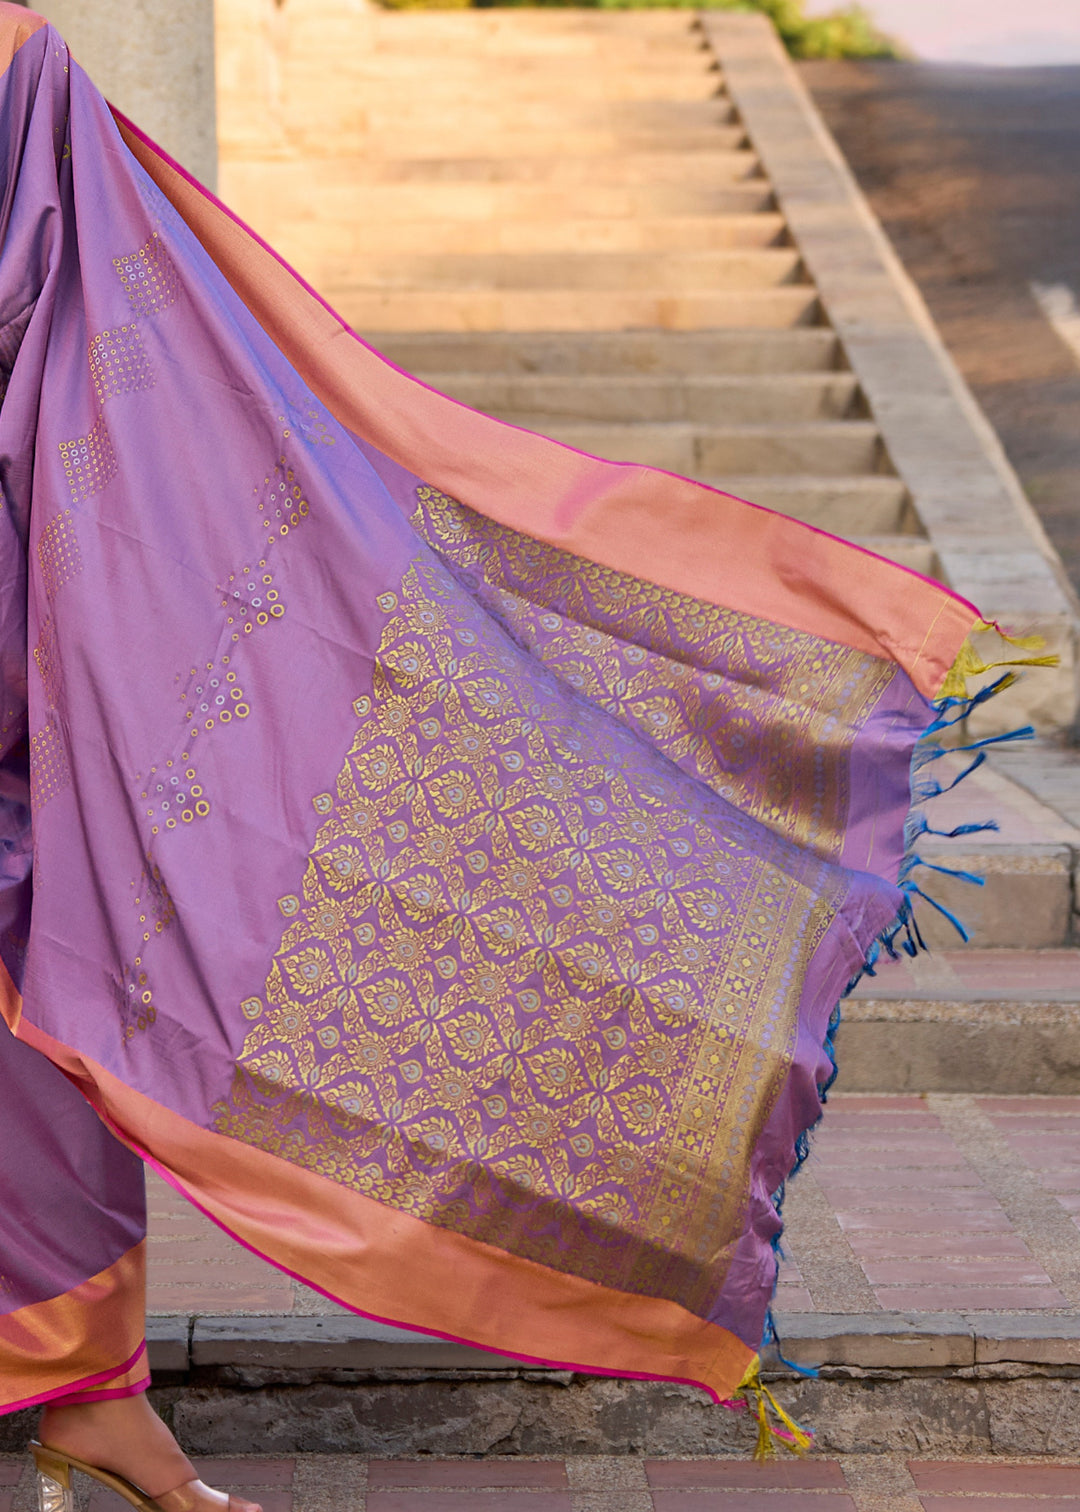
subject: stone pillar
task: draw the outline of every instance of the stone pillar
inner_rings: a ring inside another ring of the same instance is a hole
[[[31,0],[31,8],[46,16],[64,36],[73,54],[108,100],[117,107],[208,188],[216,189],[217,155],[214,50],[214,0]]]

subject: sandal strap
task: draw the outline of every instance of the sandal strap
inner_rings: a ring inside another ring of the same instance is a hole
[[[225,1493],[211,1488],[198,1479],[194,1479],[155,1499],[160,1512],[233,1512],[232,1498]]]

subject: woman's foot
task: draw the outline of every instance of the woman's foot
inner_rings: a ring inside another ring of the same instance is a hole
[[[67,1453],[95,1467],[120,1475],[155,1500],[197,1479],[196,1471],[163,1421],[155,1414],[144,1393],[87,1403],[66,1404],[62,1401],[44,1407],[37,1434],[42,1444]],[[256,1504],[233,1497],[228,1512],[262,1512]],[[221,1503],[196,1495],[192,1502],[192,1512],[202,1512],[203,1503],[208,1511]]]

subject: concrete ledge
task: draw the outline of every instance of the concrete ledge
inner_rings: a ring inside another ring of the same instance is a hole
[[[186,1372],[190,1367],[191,1359],[190,1338],[192,1325],[186,1317],[158,1317],[148,1316],[146,1324],[146,1339],[149,1363],[152,1372],[167,1373]]]
[[[1026,1093],[1073,1095],[1080,1093],[1080,1006],[1073,1004],[942,1003],[919,1000],[848,1000],[846,1014],[835,1041],[846,1092],[914,1093],[955,1092],[1004,1095]]]
[[[196,1368],[224,1366],[274,1371],[298,1371],[406,1369],[449,1370],[468,1368],[521,1370],[523,1363],[505,1356],[364,1319],[351,1313],[322,1317],[204,1317],[193,1320],[190,1345],[190,1367]]]
[[[386,1377],[400,1372],[412,1379],[519,1378],[555,1382],[589,1378],[580,1373],[538,1368],[512,1358],[345,1314],[322,1317],[295,1316],[150,1318],[147,1335],[152,1371],[161,1376],[191,1375],[202,1384],[223,1374],[261,1383]],[[982,1364],[1036,1364],[1080,1367],[1080,1317],[1073,1315],[1013,1313],[778,1313],[776,1319],[785,1357],[800,1365],[894,1371],[967,1369]],[[784,1374],[774,1356],[766,1356],[766,1365]]]
[[[1080,1366],[1080,1319],[1073,1317],[1043,1318],[1024,1314],[980,1319],[975,1342],[976,1364],[1021,1363],[1035,1363],[1053,1366],[1067,1365]]]
[[[976,1362],[976,1333],[971,1321],[962,1314],[780,1314],[775,1317],[784,1355],[794,1363],[812,1367],[844,1365],[865,1369],[883,1368],[903,1370],[973,1366]]]
[[[775,190],[777,200],[878,423],[892,461],[905,483],[949,585],[978,605],[986,617],[1043,634],[1062,666],[1028,677],[978,713],[981,729],[1005,729],[1029,720],[1045,731],[1071,727],[1078,709],[1077,646],[1080,609],[1060,563],[997,438],[949,356],[919,294],[900,263],[771,28],[764,17],[703,12],[699,22],[720,63],[725,82]]]

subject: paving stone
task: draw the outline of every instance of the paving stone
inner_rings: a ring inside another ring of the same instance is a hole
[[[765,1464],[718,1460],[645,1461],[645,1471],[649,1485],[656,1489],[740,1489],[779,1490],[844,1488],[845,1480],[839,1461],[809,1458],[784,1460]]]
[[[296,1465],[296,1459],[276,1459],[259,1456],[249,1456],[241,1458],[199,1458],[193,1462],[200,1477],[209,1485],[228,1485],[232,1487],[292,1487]]]
[[[656,1490],[653,1495],[655,1512],[857,1512],[855,1501],[845,1492],[815,1491],[777,1491],[767,1487],[758,1490],[729,1491],[689,1490],[672,1491]]]
[[[543,1491],[485,1490],[455,1491],[451,1490],[425,1489],[421,1490],[369,1490],[366,1499],[366,1512],[573,1512],[569,1494]]]
[[[983,1462],[960,1464],[955,1462],[909,1461],[908,1468],[915,1485],[921,1491],[944,1493],[993,1493],[999,1495],[1051,1495],[1080,1497],[1080,1466],[1024,1464],[1016,1465]]]
[[[1062,1497],[1000,1496],[991,1494],[979,1496],[975,1504],[983,1512],[1074,1512],[1080,1505],[1080,1497]],[[972,1499],[964,1495],[923,1495],[921,1501],[925,1512],[970,1512]]]
[[[878,1286],[875,1291],[879,1301],[885,1309],[933,1312],[952,1312],[963,1309],[998,1311],[1029,1309],[1068,1309],[1068,1301],[1057,1288],[1050,1286],[982,1286],[970,1282],[966,1285]]]
[[[584,1491],[575,1493],[571,1499],[573,1512],[654,1512],[654,1504],[651,1496],[647,1491],[635,1490],[622,1490],[618,1491]]]
[[[905,1258],[862,1262],[867,1277],[875,1287],[889,1287],[916,1283],[945,1286],[972,1282],[984,1287],[1047,1286],[1049,1280],[1042,1268],[1031,1261],[994,1264],[981,1257],[980,1261]]]
[[[440,1460],[408,1461],[368,1461],[368,1492],[399,1488],[485,1489],[528,1488],[561,1489],[567,1486],[566,1466],[560,1461],[501,1460],[487,1457],[482,1461]]]
[[[973,1234],[952,1232],[938,1235],[856,1234],[849,1236],[853,1253],[862,1261],[885,1258],[912,1257],[917,1259],[954,1258],[984,1259],[999,1256],[1026,1256],[1029,1252],[1021,1239],[1013,1233],[991,1234]]]

